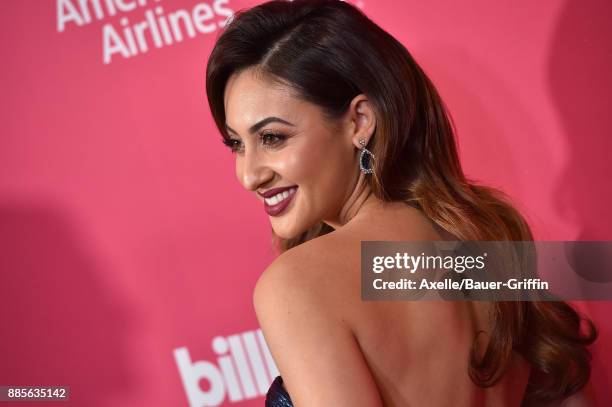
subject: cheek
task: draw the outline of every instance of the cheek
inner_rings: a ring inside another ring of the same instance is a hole
[[[278,171],[283,177],[297,184],[307,184],[311,179],[316,171],[316,167],[312,158],[308,152],[294,151],[286,156],[277,164]]]
[[[240,180],[241,178],[241,173],[242,169],[238,159],[236,159],[235,162],[235,174],[237,179]]]
[[[238,158],[236,158],[235,161],[235,175],[237,180],[241,185],[243,182],[243,176],[242,178],[243,170],[242,161]]]
[[[276,162],[275,169],[284,179],[291,183],[294,183],[300,186],[304,192],[308,192],[321,183],[321,178],[326,172],[322,165],[327,160],[329,160],[331,154],[326,154],[314,143],[310,142],[295,146],[291,149],[286,151]]]
[[[279,164],[278,170],[284,178],[299,185],[304,190],[306,200],[317,202],[317,206],[330,199],[335,199],[344,194],[345,190],[344,186],[348,186],[352,170],[358,171],[357,167],[353,168],[351,155],[350,151],[337,143],[311,143],[307,146],[303,146],[299,151],[295,150]]]

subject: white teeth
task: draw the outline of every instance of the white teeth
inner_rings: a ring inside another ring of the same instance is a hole
[[[292,195],[294,194],[297,189],[298,188],[292,188],[290,189],[282,192],[270,198],[264,198],[265,201],[268,205],[272,206],[277,204]]]

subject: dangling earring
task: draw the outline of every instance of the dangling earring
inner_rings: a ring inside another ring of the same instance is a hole
[[[361,151],[359,159],[360,168],[363,173],[367,174],[374,173],[374,165],[373,161],[375,157],[374,154],[365,148],[366,144],[365,140],[361,139],[358,143],[362,146]]]

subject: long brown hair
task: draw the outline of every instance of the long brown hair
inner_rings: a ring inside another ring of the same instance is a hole
[[[206,91],[213,118],[223,137],[228,138],[225,128],[224,91],[229,76],[251,66],[270,78],[293,88],[301,98],[321,107],[327,118],[334,120],[343,115],[354,97],[361,93],[367,95],[376,113],[377,127],[368,147],[377,158],[374,162],[375,176],[366,178],[374,194],[384,201],[403,201],[418,208],[435,223],[461,240],[532,241],[533,237],[526,221],[501,191],[469,181],[463,173],[456,148],[454,123],[435,87],[404,46],[355,7],[339,0],[297,0],[291,1],[271,1],[249,9],[238,11],[218,39],[209,59],[206,74]],[[590,379],[590,354],[587,348],[598,336],[592,321],[583,318],[566,302],[519,302],[505,301],[493,303],[494,328],[483,356],[477,359],[474,346],[471,353],[469,375],[476,384],[483,387],[494,385],[504,373],[515,349],[531,364],[532,370],[523,405],[564,399],[580,390]],[[294,239],[278,239],[279,249],[283,251],[333,230],[321,222]],[[581,328],[583,319],[589,329],[585,334]]]

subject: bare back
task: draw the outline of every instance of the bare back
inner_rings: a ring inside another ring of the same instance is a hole
[[[335,295],[334,311],[349,323],[387,407],[398,406],[520,406],[530,371],[529,364],[517,353],[500,383],[485,389],[476,386],[468,376],[469,353],[477,331],[492,332],[488,316],[491,304],[487,302],[437,301],[362,301],[360,297],[360,240],[437,240],[454,238],[438,229],[417,210],[406,206],[386,211],[385,215],[363,222],[350,224],[328,235],[314,240],[310,250],[333,255],[329,260],[332,269],[322,270],[330,295]],[[486,346],[487,335],[482,342]]]

